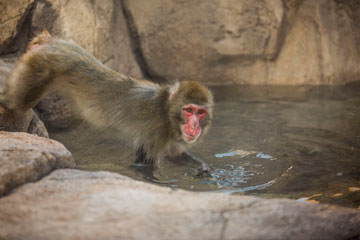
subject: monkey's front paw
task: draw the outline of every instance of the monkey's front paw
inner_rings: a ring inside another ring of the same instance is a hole
[[[194,176],[199,177],[209,177],[211,176],[211,172],[214,170],[212,168],[205,164],[201,164],[203,165],[199,168],[198,167],[198,171],[196,175]]]

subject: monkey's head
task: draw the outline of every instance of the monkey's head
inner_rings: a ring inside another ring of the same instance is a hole
[[[184,81],[180,83],[177,83],[170,88],[169,103],[170,101],[169,109],[170,121],[174,130],[175,130],[176,138],[188,144],[194,143],[202,136],[206,133],[211,123],[213,115],[213,97],[210,91],[198,82]]]

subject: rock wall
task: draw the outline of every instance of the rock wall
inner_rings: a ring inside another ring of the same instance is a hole
[[[117,70],[135,77],[146,77],[158,82],[191,79],[213,85],[232,84],[285,84],[289,85],[306,84],[342,84],[360,79],[360,2],[356,0],[341,1],[337,0],[265,0],[243,1],[230,0],[226,1],[214,0],[187,1],[133,0],[86,0],[82,1],[40,0],[5,0],[0,5],[0,57],[17,57],[23,52],[29,39],[45,27],[55,36],[67,39],[72,39],[91,52],[104,63]]]

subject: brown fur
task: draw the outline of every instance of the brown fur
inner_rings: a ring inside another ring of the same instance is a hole
[[[71,99],[83,118],[96,126],[104,128],[109,127],[114,127],[120,130],[123,138],[132,142],[137,150],[137,164],[140,160],[146,164],[154,164],[158,166],[164,155],[178,155],[188,147],[181,137],[180,124],[185,121],[182,115],[182,106],[191,103],[202,105],[207,108],[209,114],[201,121],[202,135],[204,135],[211,124],[213,103],[212,96],[208,89],[196,82],[185,81],[173,86],[165,85],[161,86],[145,80],[137,80],[114,71],[105,66],[86,51],[71,41],[67,41],[51,38],[48,32],[44,32],[31,41],[28,52],[20,59],[16,67],[5,83],[5,90],[0,99],[3,105],[9,109],[22,111],[34,107],[43,96],[53,89],[57,89],[61,91]]]

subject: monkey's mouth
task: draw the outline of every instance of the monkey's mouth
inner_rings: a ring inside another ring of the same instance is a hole
[[[183,135],[183,136],[186,140],[191,141],[195,139],[195,136],[190,134],[188,134],[184,132]]]
[[[191,144],[191,143],[195,143],[199,137],[201,133],[201,129],[198,135],[194,135],[183,132],[183,139],[186,143]]]

